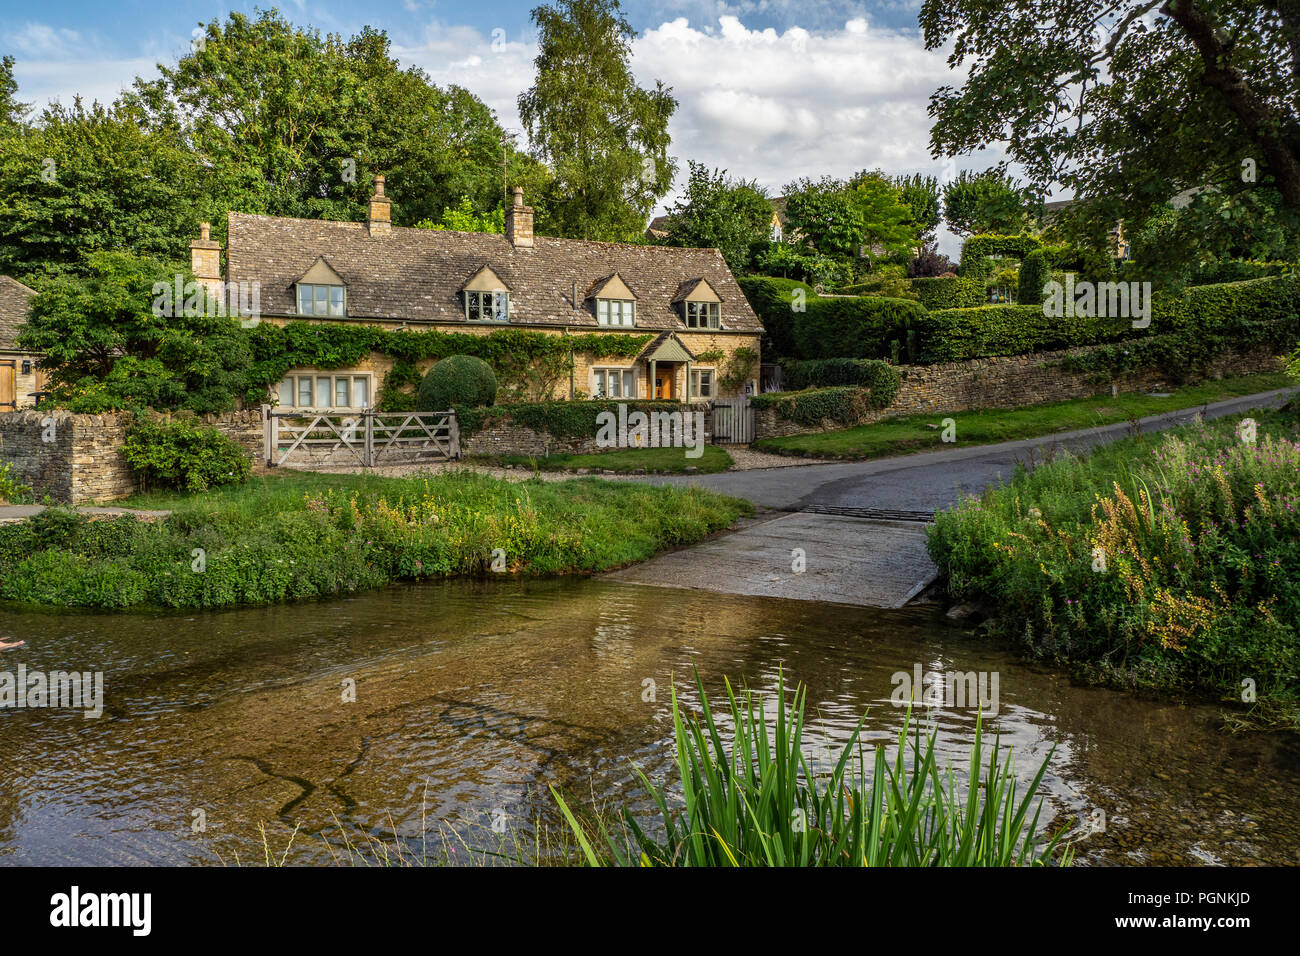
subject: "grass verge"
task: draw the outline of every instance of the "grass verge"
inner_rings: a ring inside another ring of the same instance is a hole
[[[547,471],[571,471],[579,469],[604,470],[626,473],[639,471],[681,474],[691,467],[704,474],[726,471],[734,464],[731,457],[722,447],[705,445],[701,456],[697,458],[686,457],[684,448],[665,448],[631,449],[585,454],[559,454],[539,457],[519,455],[474,457],[473,461],[494,465],[510,465],[520,468]]]
[[[771,453],[813,458],[868,459],[955,447],[941,443],[941,420],[951,417],[956,425],[957,446],[991,444],[1116,423],[1294,385],[1293,381],[1280,372],[1222,379],[1181,387],[1164,398],[1142,393],[1098,396],[1012,409],[996,409],[944,414],[922,414],[889,418],[873,424],[830,432],[761,439],[752,447]]]
[[[95,521],[69,509],[50,509],[24,523],[0,526],[0,599],[41,605],[122,608],[144,605],[197,608],[266,603],[360,591],[396,581],[498,573],[516,575],[588,574],[643,560],[660,550],[690,542],[726,527],[751,509],[747,502],[694,488],[661,487],[587,479],[558,482],[511,482],[467,472],[412,478],[279,472],[197,495],[151,493],[130,500],[131,507],[172,510],[168,518],[154,523],[127,516]]]

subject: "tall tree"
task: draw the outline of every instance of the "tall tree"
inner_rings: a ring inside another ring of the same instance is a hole
[[[72,106],[51,105],[33,124],[8,137],[0,154],[0,272],[34,284],[42,276],[81,271],[88,256],[99,250],[119,250],[140,255],[183,261],[188,255],[187,247],[205,214],[206,171],[175,130],[146,131],[141,115],[129,105],[86,107],[78,98]]]
[[[348,40],[297,27],[272,10],[251,19],[239,13],[208,23],[192,50],[173,66],[159,64],[159,79],[137,82],[132,95],[157,129],[177,129],[212,168],[216,191],[234,209],[278,215],[354,220],[363,216],[374,172],[387,175],[397,223],[436,218],[465,195],[479,212],[488,212],[502,202],[503,132],[490,108],[458,86],[439,90],[418,67],[404,70],[390,55],[388,35],[368,27]]]
[[[863,171],[847,182],[829,176],[816,180],[804,178],[786,186],[786,210],[791,232],[798,234],[805,250],[833,258],[845,259],[865,254],[869,258],[892,258],[909,252],[917,239],[912,210],[903,201],[900,191],[886,175],[879,171]]]
[[[944,202],[945,216],[953,232],[963,236],[979,233],[1015,234],[1027,227],[1036,204],[1025,189],[1002,170],[994,168],[977,173],[964,170],[944,187]]]
[[[670,142],[667,126],[677,104],[670,91],[657,81],[654,89],[639,88],[630,70],[630,40],[635,36],[616,0],[561,0],[554,6],[538,6],[531,14],[539,33],[534,85],[518,98],[520,114],[537,158],[547,163],[555,176],[550,203],[555,228],[561,235],[591,239],[632,241],[639,239],[652,209],[671,187],[675,165],[667,153]]]
[[[710,170],[704,165],[690,160],[688,182],[684,193],[669,211],[668,237],[663,242],[670,246],[718,248],[734,273],[746,270],[750,265],[751,247],[770,238],[773,208],[764,191],[754,182],[739,181],[729,178],[725,170]]]
[[[935,238],[935,233],[942,218],[941,207],[941,188],[936,177],[918,174],[897,177],[894,182],[899,191],[902,202],[910,208],[912,213],[912,223],[917,233],[917,243],[918,249]]]
[[[10,56],[0,57],[0,137],[17,129],[22,123],[29,110],[29,104],[21,103],[16,100],[17,86],[13,71],[15,60]]]
[[[942,87],[931,98],[931,147],[937,153],[966,153],[1002,141],[1011,159],[1023,166],[1036,193],[1049,194],[1055,184],[1073,190],[1077,199],[1068,214],[1101,222],[1142,221],[1184,190],[1211,186],[1223,193],[1240,193],[1267,186],[1277,190],[1280,211],[1294,219],[1300,211],[1300,0],[924,0],[920,20],[928,49],[952,46],[948,64],[967,73],[962,88]],[[1252,223],[1230,218],[1208,223],[1216,231],[1239,231]]]

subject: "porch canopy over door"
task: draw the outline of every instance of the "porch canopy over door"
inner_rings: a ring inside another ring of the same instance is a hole
[[[664,332],[655,338],[641,353],[640,359],[646,362],[649,372],[648,378],[650,398],[654,397],[653,390],[657,363],[686,363],[684,401],[691,402],[691,364],[696,358],[679,338],[673,332]]]

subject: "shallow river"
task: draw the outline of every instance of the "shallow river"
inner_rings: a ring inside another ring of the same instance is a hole
[[[1046,788],[1054,825],[1073,829],[1082,863],[1300,863],[1300,748],[1292,735],[1225,735],[1214,707],[1147,701],[1114,691],[1084,687],[970,638],[928,609],[887,611],[586,581],[445,584],[404,587],[328,602],[200,614],[48,614],[0,610],[0,640],[25,639],[27,646],[0,654],[0,671],[102,671],[105,711],[97,720],[67,709],[0,709],[0,864],[260,863],[266,844],[298,863],[329,861],[328,844],[400,841],[420,855],[420,833],[460,833],[474,846],[496,826],[513,842],[556,820],[548,784],[585,803],[644,806],[633,764],[658,781],[672,772],[669,685],[689,683],[694,665],[712,694],[726,678],[766,692],[775,688],[779,669],[807,686],[814,719],[807,742],[814,757],[849,732],[865,710],[867,740],[892,739],[904,715],[889,703],[895,672],[982,672],[998,674],[998,726],[1026,779],[1055,744]],[[976,719],[972,708],[934,708],[928,712],[953,763],[964,763]]]

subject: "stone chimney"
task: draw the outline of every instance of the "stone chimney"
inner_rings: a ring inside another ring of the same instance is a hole
[[[523,204],[523,189],[517,186],[513,189],[513,205],[505,211],[504,228],[506,237],[515,248],[532,247],[534,243],[533,225],[534,221],[534,209]]]
[[[200,226],[200,239],[191,242],[191,270],[199,283],[203,285],[210,295],[220,299],[223,292],[223,281],[220,266],[221,245],[210,238],[210,224],[204,221]]]
[[[377,173],[374,178],[374,186],[375,192],[369,201],[368,226],[369,232],[372,237],[387,236],[391,234],[391,201],[384,195],[385,177]]]

